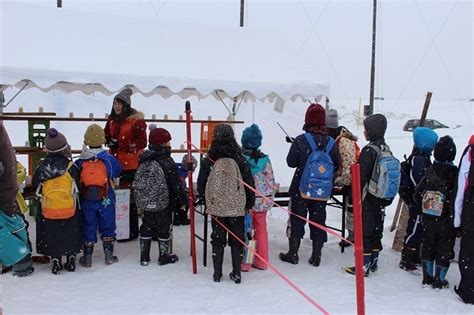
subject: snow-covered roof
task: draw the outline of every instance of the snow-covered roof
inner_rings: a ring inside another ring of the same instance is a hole
[[[33,88],[39,88],[44,92],[57,89],[67,92],[80,91],[87,94],[100,92],[110,96],[126,86],[146,96],[157,94],[165,98],[176,95],[186,99],[190,96],[241,99],[245,101],[275,101],[282,106],[286,100],[311,99],[323,95],[329,95],[329,85],[323,82],[298,82],[298,74],[287,70],[295,61],[285,48],[295,44],[291,40],[269,31],[265,32],[251,29],[230,28],[226,29],[199,25],[165,23],[152,19],[137,19],[94,14],[51,7],[41,7],[2,2],[1,23],[0,85]]]

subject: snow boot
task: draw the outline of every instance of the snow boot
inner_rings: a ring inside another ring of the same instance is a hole
[[[420,272],[415,265],[413,261],[416,254],[416,250],[417,249],[413,248],[404,247],[402,251],[402,255],[401,260],[399,264],[399,267],[412,274],[416,275],[420,275]]]
[[[429,260],[423,260],[422,263],[422,271],[423,275],[422,286],[424,288],[428,286],[432,286],[434,279],[434,262],[433,260],[427,261]]]
[[[241,283],[241,265],[243,257],[243,251],[242,246],[238,245],[236,246],[231,246],[231,254],[233,271],[231,272],[229,276],[231,280],[232,280],[237,284]]]
[[[52,273],[56,275],[60,274],[63,268],[61,261],[61,257],[57,258],[54,258],[53,256],[52,263]]]
[[[104,260],[106,265],[110,265],[119,261],[117,256],[115,256],[113,255],[114,249],[114,241],[111,239],[105,239],[107,240],[102,240],[103,245],[104,255],[105,259]]]
[[[94,244],[92,243],[87,243],[83,245],[83,255],[79,260],[80,265],[84,267],[89,268],[92,266],[92,256],[94,248]]]
[[[34,269],[33,264],[31,258],[31,254],[29,254],[12,266],[10,270],[12,269],[13,271],[13,276],[20,277],[25,277],[29,275],[34,272]]]
[[[374,250],[372,251],[371,260],[370,271],[372,272],[376,272],[378,269],[378,262],[379,254],[380,250]]]
[[[140,237],[140,264],[143,266],[148,266],[148,265],[150,261],[150,250],[152,239],[150,238],[144,238]]]
[[[177,262],[179,259],[177,255],[169,253],[170,241],[171,243],[170,239],[166,240],[160,239],[158,241],[159,253],[158,264],[160,265],[164,265]]]
[[[435,274],[432,286],[434,289],[439,290],[446,288],[449,288],[449,283],[445,278],[446,275],[449,268],[450,267],[445,267],[439,266],[437,263],[436,267]]]
[[[298,252],[300,245],[301,239],[297,238],[289,238],[289,250],[286,254],[284,253],[280,253],[279,256],[280,260],[293,264],[298,264],[299,261]]]
[[[343,248],[349,247],[353,245],[352,244],[344,240],[342,240],[339,242],[339,246]],[[354,238],[353,231],[349,230],[348,234],[349,235],[345,238],[349,241],[353,243],[354,242]]]
[[[368,254],[364,253],[363,256],[363,262],[364,264],[363,268],[364,272],[364,276],[367,277],[369,276],[369,272],[371,267],[372,259],[372,253]],[[355,275],[356,273],[356,267],[354,266],[350,267],[343,267],[343,271],[349,274]]]
[[[308,261],[309,263],[310,264],[316,267],[318,267],[320,264],[321,258],[321,254],[322,248],[324,244],[325,243],[320,240],[313,240],[312,243],[312,254]]]
[[[69,272],[74,272],[76,268],[76,263],[75,265],[76,257],[75,255],[69,255],[68,257],[67,255],[67,260],[65,264],[64,263],[64,268]]]
[[[213,279],[214,282],[220,282],[220,281],[222,277],[222,268],[224,251],[224,247],[222,246],[214,246],[213,244],[212,249],[212,257],[214,270]]]

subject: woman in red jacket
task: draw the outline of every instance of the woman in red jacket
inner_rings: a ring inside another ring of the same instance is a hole
[[[112,109],[105,127],[105,134],[110,153],[118,159],[123,169],[120,180],[120,188],[131,188],[135,173],[138,167],[139,158],[147,144],[146,129],[146,125],[143,113],[137,111],[131,107],[131,100],[132,90],[127,88],[123,90],[115,96]],[[130,205],[130,235],[128,240],[132,240],[138,238],[138,215],[136,205],[132,202]]]

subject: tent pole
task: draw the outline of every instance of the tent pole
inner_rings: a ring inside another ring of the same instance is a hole
[[[191,124],[191,103],[187,100],[185,104],[186,122],[187,146],[187,153],[188,159],[187,163],[188,175],[188,200],[190,216],[191,251],[192,261],[192,268],[193,274],[197,274],[196,250],[195,237],[196,239],[195,230],[195,219],[194,196],[193,178],[192,163],[192,153]]]
[[[5,104],[4,106],[5,100],[3,90],[3,86],[0,86],[0,115],[3,115],[3,110],[5,106]]]

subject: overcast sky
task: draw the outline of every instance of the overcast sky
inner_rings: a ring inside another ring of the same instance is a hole
[[[473,5],[471,0],[456,1],[400,0],[393,1],[379,0],[377,58],[376,95],[391,99],[422,99],[428,90],[433,91],[436,98],[443,99],[465,99],[474,97],[473,88]],[[287,71],[300,71],[302,79],[310,78],[328,80],[331,85],[331,97],[339,99],[367,98],[369,93],[372,11],[372,1],[364,0],[318,0],[310,1],[290,0],[284,1],[246,0],[245,27],[249,28],[274,30],[291,38],[298,38],[298,45],[291,50],[295,64],[304,64],[293,68],[285,64]],[[240,0],[189,1],[138,0],[114,1],[63,0],[63,10],[81,10],[165,21],[205,24],[217,27],[238,27]],[[35,1],[20,1],[43,6],[56,6],[56,0],[39,0]]]

